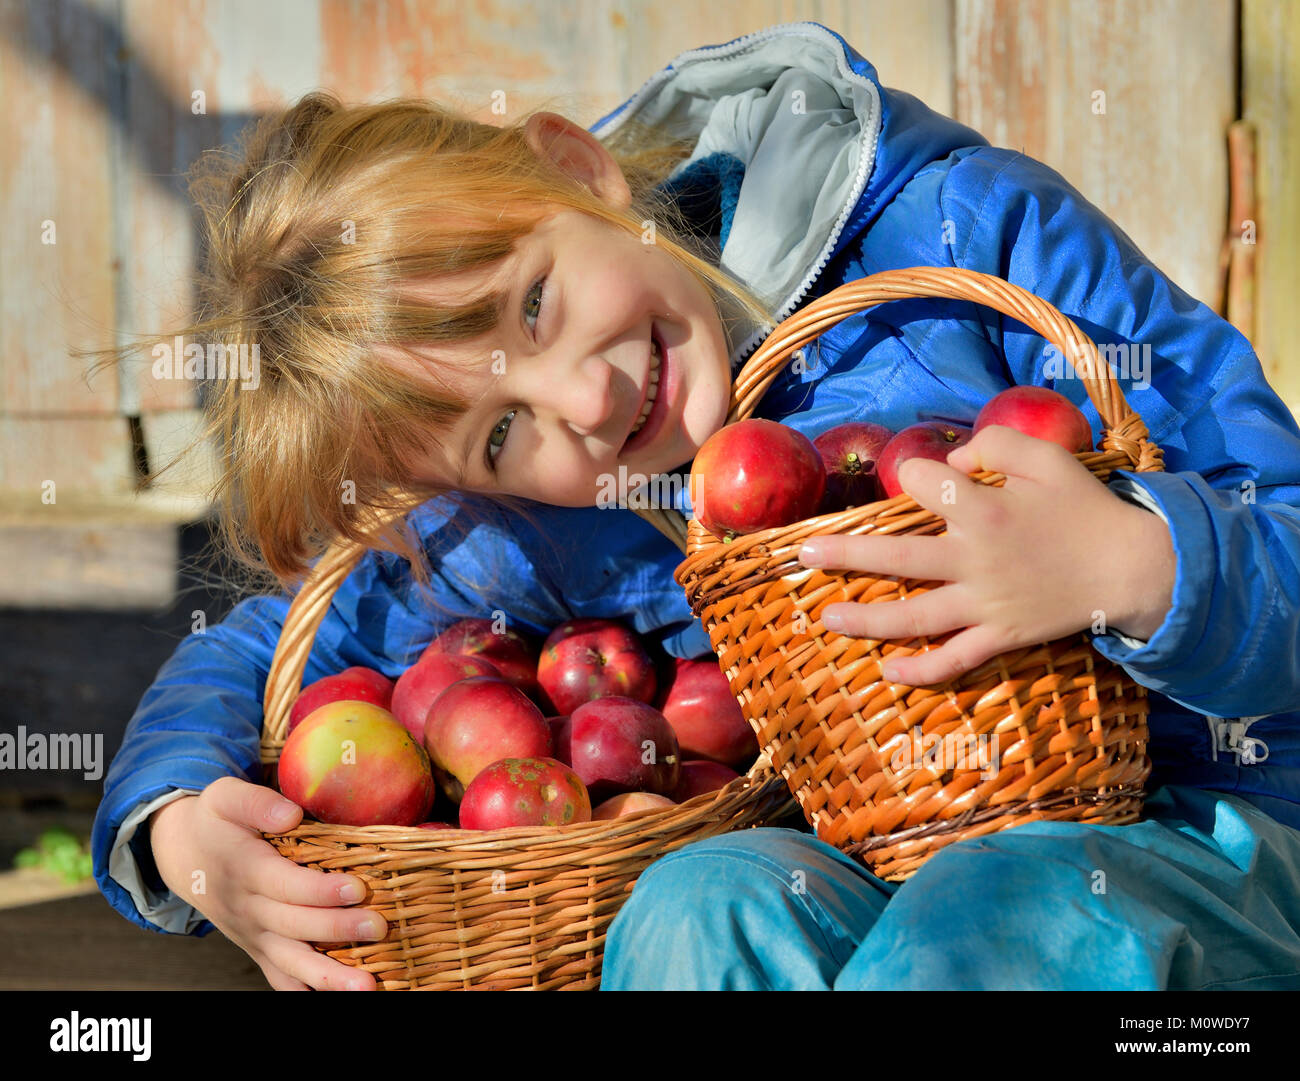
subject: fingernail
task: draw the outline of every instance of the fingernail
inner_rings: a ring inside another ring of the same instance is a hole
[[[296,820],[298,810],[297,806],[288,800],[281,800],[272,809],[269,814],[270,821],[276,828],[287,828]]]
[[[886,682],[895,683],[901,683],[900,672],[896,667],[890,664],[884,664],[882,667],[882,677]]]
[[[801,547],[798,554],[799,561],[810,567],[822,567],[825,562],[825,553],[822,547],[813,542],[805,542]]]
[[[384,938],[387,933],[387,924],[376,917],[372,917],[358,923],[357,938],[375,941]]]
[[[355,881],[351,881],[344,884],[339,887],[338,894],[341,900],[346,903],[355,903],[361,901],[365,895],[365,889],[363,885]]]
[[[843,615],[838,612],[828,612],[823,614],[822,619],[823,624],[827,630],[838,632],[843,632],[845,629],[845,621]]]

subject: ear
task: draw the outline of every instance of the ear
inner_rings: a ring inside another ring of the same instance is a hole
[[[556,113],[541,111],[532,115],[525,123],[523,133],[525,140],[537,155],[547,160],[576,183],[587,188],[599,198],[619,209],[627,207],[631,200],[631,194],[620,167],[602,144],[589,132]]]

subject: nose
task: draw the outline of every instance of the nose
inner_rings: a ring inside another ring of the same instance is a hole
[[[587,356],[581,363],[567,371],[546,375],[539,372],[538,389],[539,397],[554,411],[557,417],[579,436],[587,437],[600,432],[616,414],[618,398],[613,386],[615,371],[613,365],[597,356]]]

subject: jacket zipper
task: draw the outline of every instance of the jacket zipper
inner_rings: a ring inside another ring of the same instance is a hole
[[[1218,762],[1218,751],[1229,751],[1234,754],[1237,764],[1248,766],[1263,762],[1268,758],[1269,749],[1263,740],[1245,735],[1250,725],[1263,718],[1262,716],[1231,718],[1222,718],[1206,716],[1211,735],[1212,760]],[[1263,754],[1258,754],[1262,748]]]

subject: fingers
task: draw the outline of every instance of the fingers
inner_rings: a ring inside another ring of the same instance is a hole
[[[377,990],[377,985],[373,975],[361,969],[353,968],[314,950],[305,943],[268,935],[264,948],[264,957],[286,986],[281,987],[272,981],[265,962],[261,967],[275,989],[356,990]],[[287,986],[291,981],[301,983],[301,987]]]
[[[285,973],[268,961],[261,961],[259,966],[272,989],[278,991],[308,991],[313,989],[306,984]]]
[[[1033,437],[1014,429],[1001,425],[994,425],[983,429],[967,443],[957,448],[947,456],[947,465],[964,473],[987,471],[1025,478],[1040,479],[1059,469],[1068,462],[1078,465],[1077,459],[1060,444]]]
[[[205,788],[200,798],[206,802],[212,812],[228,821],[262,832],[277,833],[293,828],[302,820],[302,809],[278,793],[267,787],[253,784],[238,778],[224,777],[213,782]]]
[[[867,603],[839,603],[826,605],[821,614],[822,621],[828,630],[866,639],[906,641],[924,636],[935,636],[969,624],[972,620],[963,603],[960,589],[950,586],[898,601]]]
[[[378,913],[368,909],[342,909],[316,908],[281,903],[264,896],[255,895],[247,900],[247,917],[259,926],[275,935],[304,942],[360,942],[381,941],[389,930],[386,921]]]
[[[996,631],[984,626],[969,628],[951,639],[940,648],[908,657],[890,656],[884,665],[886,678],[898,683],[914,686],[927,686],[944,683],[973,670],[1009,648],[1007,641]]]
[[[359,878],[337,872],[326,872],[300,866],[280,854],[267,841],[257,841],[258,852],[246,860],[247,881],[255,885],[257,893],[277,903],[324,908],[355,904],[365,898],[367,891],[364,883]]]
[[[955,572],[950,539],[942,537],[849,536],[828,534],[815,536],[802,545],[797,557],[805,566],[855,570],[882,575],[925,581],[952,581]]]

